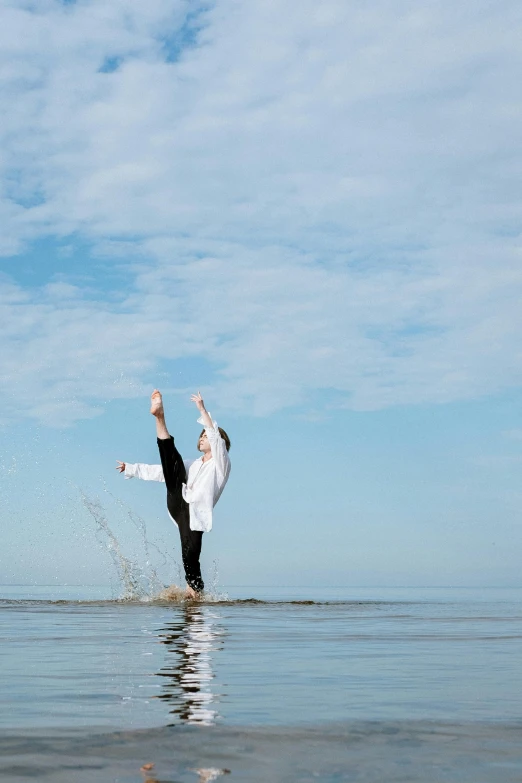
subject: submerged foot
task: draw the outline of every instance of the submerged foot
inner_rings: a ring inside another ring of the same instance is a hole
[[[163,407],[163,403],[161,393],[157,389],[152,392],[151,398],[151,405],[150,412],[154,417],[163,416],[164,411]]]
[[[202,598],[202,593],[195,590],[189,585],[187,583],[186,590],[186,595],[188,599],[195,601],[201,600]]]
[[[157,597],[160,600],[178,602],[183,602],[186,598],[186,592],[183,588],[176,585],[170,585],[161,590]]]

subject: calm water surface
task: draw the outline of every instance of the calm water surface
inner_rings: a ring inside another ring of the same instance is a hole
[[[408,589],[331,589],[317,594],[317,589],[235,590],[230,598],[197,605],[106,600],[104,589],[0,587],[0,750],[4,763],[0,777],[14,781],[40,777],[61,782],[75,769],[74,780],[144,780],[138,768],[153,754],[157,770],[149,780],[196,780],[206,768],[211,780],[230,772],[239,780],[400,780],[522,781],[522,590]]]

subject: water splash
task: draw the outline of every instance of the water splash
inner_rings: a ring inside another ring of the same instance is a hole
[[[212,575],[210,591],[205,591],[205,598],[212,601],[220,602],[229,600],[229,594],[222,591],[219,585],[219,572],[217,560],[213,559]]]
[[[149,540],[145,521],[140,515],[133,511],[130,507],[108,490],[104,479],[102,480],[104,491],[117,505],[125,518],[130,520],[133,525],[139,533],[145,556],[145,569],[141,569],[143,578],[148,582],[148,588],[147,595],[152,595],[156,594],[164,589],[164,585],[158,574],[158,569],[167,566],[170,560],[170,567],[174,566],[179,573],[181,570],[179,564],[166,552],[162,550],[153,542]],[[153,562],[150,552],[151,548],[155,550],[161,560],[160,564],[157,567]]]
[[[123,594],[119,597],[124,601],[141,600],[146,599],[162,590],[163,586],[154,567],[148,569],[148,573],[135,562],[123,554],[119,541],[111,529],[107,520],[105,510],[98,499],[89,497],[80,489],[80,496],[84,506],[96,523],[96,537],[99,543],[107,549],[114,565]]]
[[[182,602],[187,601],[185,588],[177,586],[185,583],[182,567],[168,552],[167,548],[163,549],[149,539],[144,519],[130,508],[119,498],[109,491],[102,479],[103,491],[117,507],[125,522],[130,521],[138,533],[145,563],[141,566],[137,557],[124,554],[118,538],[108,520],[109,515],[97,497],[90,497],[81,487],[76,487],[84,507],[95,522],[95,533],[98,543],[108,551],[115,568],[118,584],[118,600],[148,602],[165,601]],[[218,588],[219,576],[217,563],[214,559],[209,589],[205,590],[204,602],[219,602],[228,600],[228,595]],[[174,571],[177,577],[178,585],[165,585],[158,572],[167,567],[170,575]],[[159,557],[159,562],[154,562],[151,551]],[[113,590],[114,597],[117,592]]]
[[[139,599],[148,594],[148,587],[144,582],[144,574],[139,567],[123,554],[118,540],[111,529],[106,518],[104,509],[97,498],[91,499],[80,489],[80,494],[83,505],[95,521],[96,525],[96,536],[99,543],[107,548],[117,572],[120,583],[124,591],[121,597],[124,600],[134,600]]]

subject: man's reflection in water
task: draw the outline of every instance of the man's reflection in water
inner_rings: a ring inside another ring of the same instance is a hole
[[[218,696],[211,691],[211,682],[214,677],[212,669],[212,653],[221,647],[219,643],[223,632],[218,626],[219,615],[208,606],[187,606],[180,610],[180,614],[174,622],[168,624],[160,633],[160,639],[167,647],[167,663],[157,674],[164,678],[163,691],[157,698],[166,700],[172,707],[170,713],[178,716],[181,722],[195,724],[212,725],[219,713],[213,708]]]

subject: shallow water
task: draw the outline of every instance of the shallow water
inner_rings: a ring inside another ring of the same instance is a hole
[[[229,769],[240,780],[411,780],[508,781],[522,779],[522,753],[519,749],[522,724],[522,590],[330,589],[235,590],[202,604],[110,600],[103,588],[0,588],[0,751],[4,763],[0,778],[16,781],[37,777],[64,781],[74,768],[74,780],[142,780],[139,765],[155,760],[156,780],[197,780],[196,768]]]

